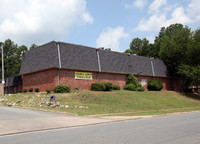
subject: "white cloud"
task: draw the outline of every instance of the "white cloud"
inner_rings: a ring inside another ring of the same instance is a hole
[[[124,28],[120,26],[119,27],[113,28],[107,28],[101,33],[100,34],[96,41],[96,43],[97,47],[101,47],[110,48],[115,51],[120,51],[120,45],[119,40],[122,38],[126,38],[130,36],[129,34],[124,32]]]
[[[152,2],[151,5],[149,7],[149,13],[160,13],[160,10],[162,6],[166,6],[167,4],[167,0],[154,0],[153,4]]]
[[[86,0],[33,0],[8,0],[4,1],[1,1],[0,8],[0,35],[1,41],[6,39],[10,38],[14,41],[21,44],[25,44],[29,45],[33,43],[43,43],[52,40],[56,40],[63,39],[69,32],[71,27],[75,25],[79,26],[87,23],[92,24],[93,22],[93,18],[87,10],[86,7]]]
[[[131,3],[133,4],[127,4],[126,3],[125,8],[134,8],[134,7],[138,8],[142,8],[147,4],[147,0],[135,0]]]
[[[200,1],[198,0],[191,0],[191,4],[190,2],[189,6],[187,10],[188,10],[188,16],[193,18],[194,22],[199,22],[200,20],[200,7],[199,9]]]
[[[167,4],[167,0],[153,0],[155,1],[151,4],[150,5],[148,11],[150,15],[149,18],[142,18],[138,24],[138,26],[133,30],[138,31],[156,31],[160,30],[160,28],[164,26],[165,27],[170,26],[168,25],[176,23],[189,24],[195,22],[200,21],[200,10],[198,7],[199,4],[200,6],[200,1],[198,0],[191,0],[191,2],[187,7],[186,9],[180,6],[179,7],[175,4],[176,5],[169,5]]]

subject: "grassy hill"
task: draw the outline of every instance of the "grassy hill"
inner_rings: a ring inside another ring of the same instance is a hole
[[[16,106],[21,107],[26,107],[56,111],[78,114],[79,115],[99,115],[97,116],[104,115],[104,116],[111,115],[131,115],[129,116],[138,115],[145,115],[160,114],[189,111],[200,110],[200,95],[180,93],[171,91],[165,91],[155,92],[153,91],[137,92],[121,90],[120,91],[104,92],[88,91],[84,90],[82,91],[78,91],[67,94],[55,94],[37,93],[15,94],[11,94],[4,97],[0,96],[0,103],[4,105]],[[51,96],[55,96],[56,100],[55,102],[49,102],[49,99]]]

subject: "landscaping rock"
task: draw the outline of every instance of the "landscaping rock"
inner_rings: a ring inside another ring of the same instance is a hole
[[[0,102],[4,102],[5,100],[6,99],[1,99]]]
[[[79,106],[80,109],[84,109],[86,107],[84,106]]]
[[[12,103],[7,103],[8,106],[12,106]]]
[[[61,108],[65,108],[65,106],[63,105],[58,106]]]
[[[69,106],[67,105],[65,105],[65,108],[69,108]]]
[[[22,101],[20,100],[19,100],[15,103],[20,103]]]

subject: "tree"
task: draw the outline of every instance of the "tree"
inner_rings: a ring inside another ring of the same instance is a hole
[[[184,28],[182,24],[173,24],[166,28],[164,32],[159,40],[160,48],[159,54],[160,58],[161,59],[165,62],[166,62],[171,73],[172,74],[176,74],[178,70],[178,66],[185,63],[183,62],[186,61],[187,55],[188,46],[190,42],[191,31],[190,30],[186,25]]]
[[[128,49],[123,53],[127,53],[136,54],[142,56],[146,56],[148,57],[150,53],[149,51],[151,50],[149,49],[150,47],[149,41],[145,38],[141,40],[140,38],[134,38],[130,44],[130,49]]]
[[[186,65],[183,65],[179,66],[179,68],[178,73],[181,74],[185,81],[184,80],[186,88],[188,88],[188,86],[199,86],[200,84],[200,65],[196,66]]]
[[[28,50],[26,46],[22,45],[23,46],[18,47],[18,45],[14,43],[14,42],[9,39],[6,39],[4,43],[0,43],[3,44],[4,52],[4,63],[5,77],[10,77],[15,76],[19,74],[21,65],[21,61],[22,53]],[[0,71],[0,78],[2,75],[2,68]],[[1,67],[1,62],[0,65]]]
[[[28,49],[31,50],[35,48],[38,47],[36,44],[32,44],[30,48]]]

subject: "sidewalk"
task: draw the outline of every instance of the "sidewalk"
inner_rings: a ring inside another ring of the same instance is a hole
[[[52,117],[44,118],[28,119],[12,120],[8,120],[0,121],[0,136],[7,135],[22,133],[38,131],[50,130],[55,129],[66,128],[80,126],[88,125],[92,125],[110,122],[123,121],[121,120],[136,119],[143,118],[142,116],[140,117],[88,117],[70,116],[64,116],[60,117]]]

